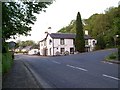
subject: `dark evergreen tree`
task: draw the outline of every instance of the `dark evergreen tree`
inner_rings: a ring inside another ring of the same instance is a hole
[[[75,47],[76,51],[80,52],[84,52],[85,50],[85,42],[83,30],[83,26],[80,13],[78,11],[77,15],[76,24],[76,32],[75,43]]]

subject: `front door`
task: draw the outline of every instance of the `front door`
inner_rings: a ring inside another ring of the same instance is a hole
[[[70,48],[70,54],[74,54],[74,48]]]

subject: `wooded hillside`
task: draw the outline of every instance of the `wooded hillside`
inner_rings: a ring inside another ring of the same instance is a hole
[[[83,26],[84,30],[88,30],[89,31],[89,35],[90,35],[99,41],[98,42],[98,43],[102,43],[102,47],[101,45],[100,48],[108,47],[112,47],[115,46],[116,43],[117,45],[120,44],[120,10],[120,6],[116,7],[111,7],[105,10],[105,12],[100,14],[94,14],[87,19],[84,19],[82,20],[84,25]],[[76,27],[75,22],[77,21],[73,20],[72,20],[68,26],[64,27],[57,32],[66,33],[76,33],[75,28]],[[119,37],[116,38],[116,35],[119,35]]]

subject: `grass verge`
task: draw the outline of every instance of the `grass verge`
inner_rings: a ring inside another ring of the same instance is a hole
[[[2,54],[2,72],[3,74],[8,72],[10,69],[13,63],[12,54],[11,52],[7,52],[7,53]]]
[[[118,54],[119,53],[115,52],[111,54],[105,58],[105,60],[110,61],[110,60],[114,60],[117,61],[118,59]]]

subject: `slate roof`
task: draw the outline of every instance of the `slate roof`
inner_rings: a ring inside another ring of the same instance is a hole
[[[60,39],[58,38],[69,39],[74,39],[76,34],[68,33],[53,33],[49,34],[51,37],[51,38]],[[94,39],[92,37],[88,35],[84,35],[84,38],[87,39]]]

